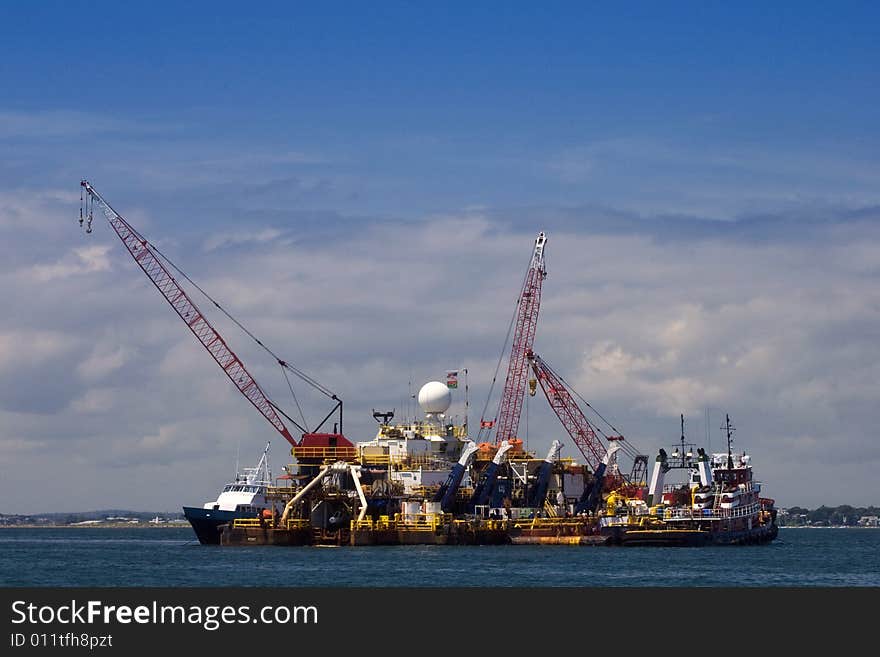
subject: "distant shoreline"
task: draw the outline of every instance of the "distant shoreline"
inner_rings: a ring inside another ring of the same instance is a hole
[[[154,523],[147,522],[141,523],[101,523],[79,524],[49,524],[45,523],[37,524],[16,524],[0,525],[0,530],[7,529],[25,528],[30,529],[56,529],[60,528],[81,529],[107,528],[116,529],[133,528],[131,529],[143,528],[147,529],[164,528],[187,528],[190,526],[188,521],[174,521],[176,522]]]
[[[850,525],[777,525],[779,529],[860,529],[880,529],[880,527],[876,526]]]

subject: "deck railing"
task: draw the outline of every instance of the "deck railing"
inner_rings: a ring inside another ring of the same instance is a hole
[[[755,503],[740,507],[735,507],[731,509],[704,509],[676,508],[668,508],[664,510],[663,517],[664,520],[713,520],[735,518],[756,515],[760,509],[760,503]],[[704,513],[709,510],[711,513]]]
[[[391,530],[414,531],[435,531],[440,527],[451,522],[452,518],[451,514],[398,514],[392,517],[386,516],[381,516],[376,520],[369,518],[361,520],[352,520],[350,524],[351,530],[370,530],[374,531]]]
[[[296,446],[292,451],[295,458],[300,459],[319,459],[336,461],[341,460],[354,460],[357,456],[357,451],[355,447],[333,447],[311,446]]]
[[[251,518],[239,518],[233,520],[233,528],[239,529],[258,528],[274,528],[271,519]],[[288,520],[283,524],[276,528],[283,528],[288,530],[301,529],[305,529],[310,527],[310,519],[293,518]]]

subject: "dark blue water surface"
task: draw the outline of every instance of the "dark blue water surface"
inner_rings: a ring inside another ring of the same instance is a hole
[[[684,548],[618,548],[559,546],[503,546],[459,547],[433,546],[330,548],[306,547],[226,547],[198,545],[189,528],[51,528],[29,529],[0,529],[0,586],[550,586],[880,586],[880,529],[781,529],[776,542],[763,546]]]

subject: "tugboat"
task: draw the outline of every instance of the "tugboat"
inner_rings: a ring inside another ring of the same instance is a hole
[[[269,442],[266,447],[256,467],[239,469],[234,480],[225,485],[215,501],[206,502],[203,507],[183,507],[184,515],[193,528],[201,544],[220,544],[220,527],[237,519],[248,518],[259,518],[266,510],[270,515],[274,506],[273,502],[267,498],[267,487],[271,486],[271,475],[268,464]]]
[[[609,538],[609,544],[628,546],[687,546],[758,544],[771,542],[777,535],[775,500],[760,496],[761,484],[754,480],[750,456],[745,453],[734,454],[732,450],[732,434],[734,430],[727,414],[724,429],[727,437],[727,452],[709,455],[701,448],[694,451],[694,445],[685,442],[683,415],[681,443],[674,447],[670,456],[661,448],[655,464],[646,501],[622,499],[618,496],[610,496],[605,514],[600,520],[600,531]],[[681,484],[663,485],[666,473],[674,469],[688,471],[688,480]]]

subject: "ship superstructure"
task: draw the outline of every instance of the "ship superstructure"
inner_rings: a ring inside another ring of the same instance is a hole
[[[775,500],[761,497],[761,484],[754,479],[750,456],[744,452],[735,453],[732,448],[733,427],[728,414],[723,429],[726,435],[728,451],[710,455],[685,440],[683,415],[681,442],[673,447],[670,455],[662,448],[656,458],[646,499],[633,499],[614,493],[608,496],[604,514],[600,521],[602,532],[614,543],[624,545],[692,546],[710,544],[752,544],[772,541],[777,535]],[[664,483],[669,472],[684,473],[684,482]]]

